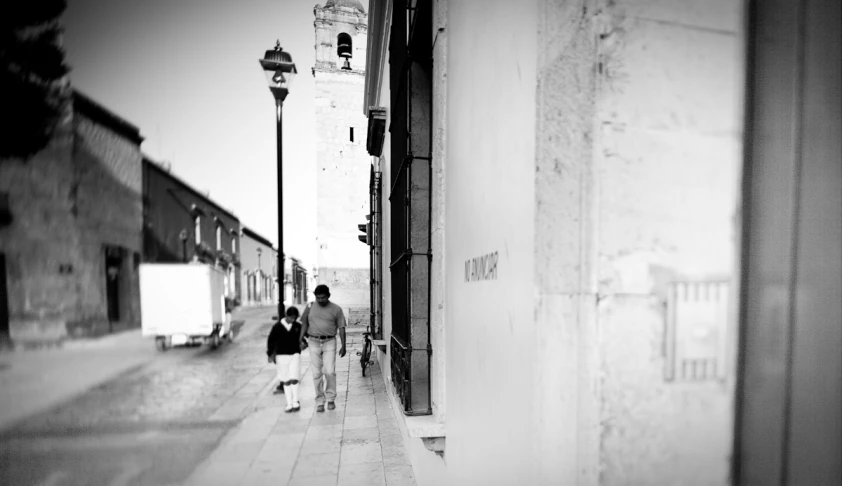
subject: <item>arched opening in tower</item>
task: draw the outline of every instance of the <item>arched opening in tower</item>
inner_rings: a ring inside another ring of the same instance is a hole
[[[350,62],[349,61],[352,56],[352,39],[350,35],[344,32],[337,35],[337,53],[340,58],[344,58],[344,63],[341,69],[344,70],[351,70]]]

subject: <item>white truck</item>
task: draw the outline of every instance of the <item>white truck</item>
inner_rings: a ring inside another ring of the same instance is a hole
[[[142,336],[155,338],[156,347],[161,351],[176,345],[207,343],[215,350],[224,338],[230,341],[235,337],[231,327],[231,319],[226,307],[226,298],[228,294],[227,276],[223,271],[210,265],[198,263],[177,263],[173,264],[141,263],[140,268],[140,292]]]

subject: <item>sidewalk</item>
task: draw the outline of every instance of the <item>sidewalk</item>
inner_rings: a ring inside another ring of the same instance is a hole
[[[0,396],[0,431],[23,419],[49,409],[114,378],[150,363],[160,356],[152,339],[142,337],[140,328],[94,339],[83,339],[65,342],[61,347],[14,351],[0,353],[0,389],[4,390]],[[248,322],[265,322],[265,316],[271,314],[271,307],[239,309],[232,315],[232,320],[245,320],[240,333],[248,335],[259,327]],[[177,359],[173,355],[164,359]]]
[[[196,470],[186,484],[191,485],[266,485],[351,486],[358,485],[415,486],[414,476],[377,362],[366,371],[366,377],[362,377],[357,353],[361,348],[362,335],[349,332],[346,356],[337,360],[337,409],[315,413],[314,392],[309,366],[309,351],[302,354],[302,377],[300,389],[301,409],[298,413],[284,413],[286,403],[284,395],[274,395],[267,389],[254,411],[224,437],[220,445]]]

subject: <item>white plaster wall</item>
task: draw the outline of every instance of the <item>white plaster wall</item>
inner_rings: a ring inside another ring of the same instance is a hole
[[[446,268],[445,287],[447,426],[446,455],[449,484],[534,484],[535,476],[536,431],[532,427],[531,399],[536,334],[532,312],[534,261],[536,29],[538,14],[536,1],[513,5],[509,2],[455,2],[448,4],[447,115],[447,161],[445,232]],[[465,261],[498,251],[498,279],[465,283]]]
[[[739,33],[741,6],[740,2],[689,0],[675,2],[624,0],[605,10],[602,20],[600,58],[604,65],[597,92],[597,118],[600,128],[594,162],[599,185],[598,208],[599,290],[598,321],[600,329],[601,421],[602,479],[603,483],[727,484],[732,436],[733,368],[727,381],[681,385],[663,380],[666,282],[678,280],[733,279],[738,238],[736,225],[741,147],[742,42]]]

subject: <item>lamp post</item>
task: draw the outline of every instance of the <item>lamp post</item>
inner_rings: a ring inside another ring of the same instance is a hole
[[[276,105],[277,147],[278,208],[278,268],[281,273],[284,268],[283,226],[283,187],[282,162],[283,158],[282,149],[282,116],[283,102],[288,94],[288,88],[297,71],[290,54],[283,51],[278,40],[274,49],[266,51],[264,57],[259,61],[269,84],[269,88],[275,99]],[[282,319],[285,312],[282,293],[279,293],[278,306],[278,319]]]

